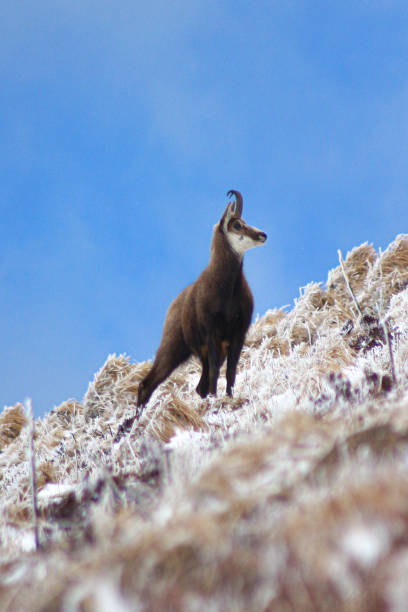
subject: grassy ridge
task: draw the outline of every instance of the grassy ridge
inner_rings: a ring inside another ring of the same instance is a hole
[[[40,548],[35,550],[29,464],[30,427],[22,405],[6,408],[0,416],[0,495],[2,512],[0,562],[0,609],[15,610],[287,610],[362,610],[398,608],[408,602],[408,473],[406,469],[408,438],[408,235],[401,235],[381,254],[366,244],[354,249],[329,275],[325,288],[313,282],[304,288],[291,311],[270,310],[251,326],[240,361],[233,400],[225,396],[225,382],[220,380],[218,397],[201,400],[195,392],[200,367],[194,358],[178,369],[155,393],[146,409],[128,428],[124,426],[135,413],[135,392],[151,363],[133,364],[124,356],[110,356],[92,381],[82,402],[68,400],[34,424]]]

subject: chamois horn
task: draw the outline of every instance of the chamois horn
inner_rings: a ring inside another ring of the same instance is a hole
[[[229,190],[227,193],[227,197],[230,197],[235,196],[236,202],[235,200],[234,211],[234,216],[240,217],[242,216],[243,204],[243,200],[242,196],[240,192],[235,190]]]

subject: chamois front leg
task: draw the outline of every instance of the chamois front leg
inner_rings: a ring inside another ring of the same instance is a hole
[[[232,397],[233,393],[233,388],[235,383],[236,373],[237,366],[244,342],[245,334],[236,334],[232,339],[228,348],[226,380],[227,382],[226,392],[228,396]]]
[[[200,357],[202,368],[202,372],[200,380],[196,388],[197,393],[203,398],[207,397],[209,390],[209,370],[208,355]]]
[[[208,340],[208,351],[209,373],[209,379],[208,392],[215,396],[217,392],[217,383],[220,369],[222,361],[222,351],[221,342],[219,342],[215,336],[210,334]]]

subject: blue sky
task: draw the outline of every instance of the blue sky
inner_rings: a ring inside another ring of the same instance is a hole
[[[300,288],[311,281],[325,281],[329,269],[337,265],[337,248],[344,252],[366,240],[383,249],[399,234],[408,231],[408,8],[405,1],[304,2],[183,0],[150,2],[71,0],[27,2],[5,0],[0,11],[0,211],[0,336],[0,408],[32,396],[36,414],[42,414],[69,397],[82,398],[88,383],[110,353],[127,353],[135,362],[151,358],[157,348],[167,305],[207,265],[212,229],[224,210],[227,189],[238,189],[244,194],[244,219],[268,232],[267,245],[246,254],[245,269],[255,297],[255,312],[292,303]]]

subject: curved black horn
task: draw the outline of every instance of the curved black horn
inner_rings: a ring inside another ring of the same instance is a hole
[[[243,208],[243,199],[241,193],[235,190],[231,190],[227,192],[227,197],[235,196],[236,201],[235,202],[234,212],[235,216],[241,217]]]

